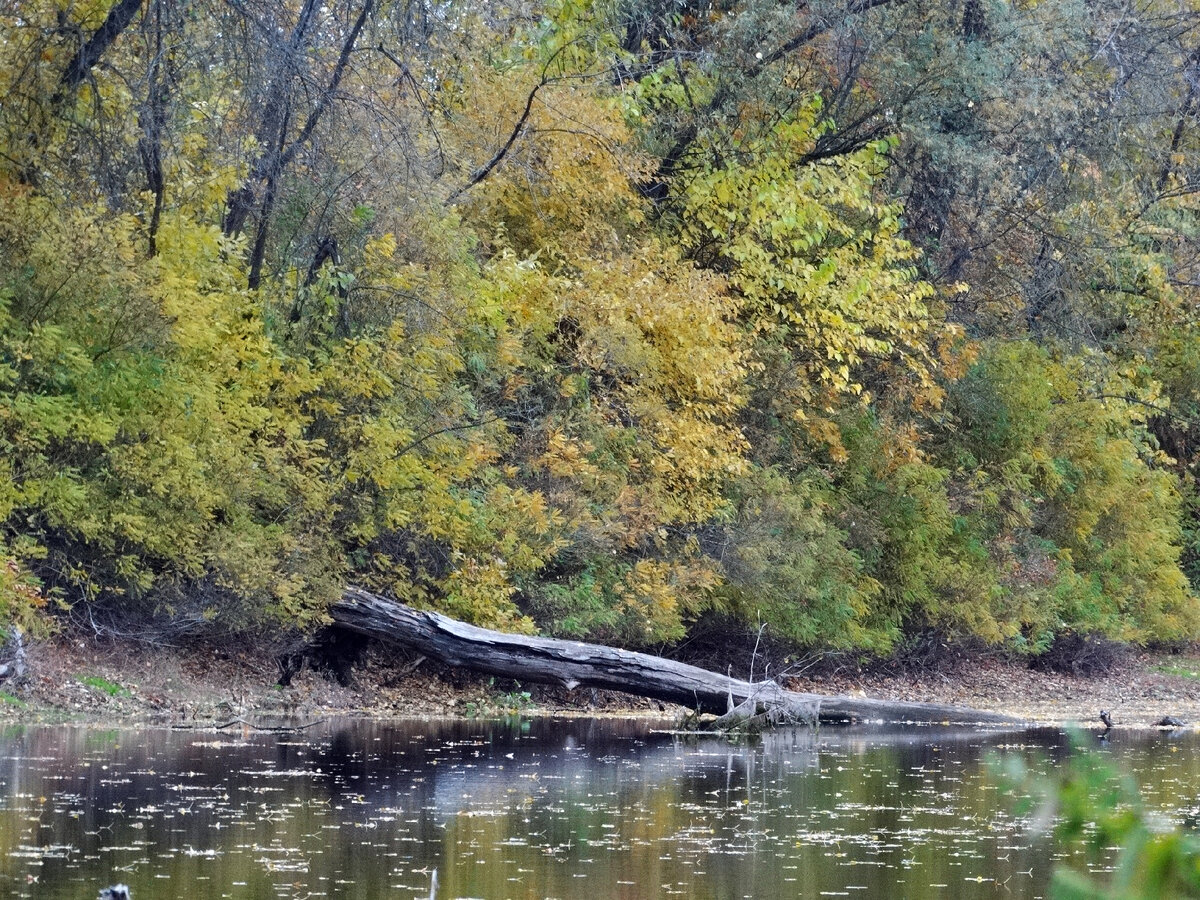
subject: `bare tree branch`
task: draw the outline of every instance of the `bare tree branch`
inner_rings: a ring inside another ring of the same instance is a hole
[[[348,67],[349,59],[366,24],[376,5],[376,0],[365,0],[342,44],[338,59],[326,85],[322,88],[296,136],[289,141],[288,134],[292,119],[292,101],[287,84],[296,76],[291,65],[271,84],[263,117],[266,124],[260,133],[265,150],[260,154],[243,183],[229,195],[223,227],[226,234],[235,234],[241,231],[255,201],[256,187],[261,183],[265,185],[257,214],[257,225],[249,259],[248,285],[255,289],[261,281],[271,215],[276,197],[277,182],[283,171],[308,142],[337,92]],[[319,6],[316,0],[308,0],[302,10],[287,47],[289,61],[303,46]]]
[[[278,161],[278,167],[282,168],[287,166],[301,147],[307,142],[332,98],[336,92],[344,75],[349,58],[361,32],[374,6],[374,0],[366,0],[343,46],[328,85],[302,127],[298,135],[281,154]]]
[[[540,89],[551,83],[561,80],[557,77],[549,77],[548,73],[551,66],[561,53],[571,46],[571,41],[556,50],[543,65],[542,72],[538,82],[529,93],[523,111],[504,144],[498,149],[488,161],[475,170],[466,184],[452,192],[443,203],[448,206],[452,204],[463,194],[487,178],[506,156],[524,129],[531,114],[534,102]]]

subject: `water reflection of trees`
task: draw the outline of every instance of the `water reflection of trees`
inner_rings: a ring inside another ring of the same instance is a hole
[[[647,885],[667,885],[696,897],[819,893],[845,873],[892,896],[920,896],[930,883],[956,883],[983,872],[1010,879],[1046,861],[1012,818],[982,757],[990,746],[1056,765],[1068,743],[1057,733],[842,730],[777,732],[740,745],[720,739],[649,732],[646,723],[603,720],[542,720],[527,723],[439,722],[383,724],[352,721],[294,735],[43,728],[9,731],[1,743],[0,878],[20,886],[27,871],[38,875],[39,898],[79,897],[120,867],[133,866],[126,881],[164,876],[157,884],[244,885],[248,896],[265,896],[294,884],[347,897],[396,896],[427,883],[427,870],[437,866],[447,894],[483,896],[646,896]],[[1171,753],[1162,739],[1135,740],[1130,733],[1117,736],[1100,752],[1117,753],[1129,770],[1149,773],[1179,800],[1200,784],[1200,753]],[[38,865],[22,848],[72,847]],[[912,890],[894,888],[896,871],[908,866]]]

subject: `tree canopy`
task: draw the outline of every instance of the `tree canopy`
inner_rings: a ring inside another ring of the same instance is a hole
[[[77,614],[112,622],[163,621],[178,629],[311,629],[350,582],[483,625],[648,647],[678,641],[705,618],[802,647],[888,651],[923,628],[1039,653],[1067,633],[1169,643],[1200,635],[1200,321],[1200,18],[1191,0],[1000,5],[968,0],[821,0],[808,4],[627,0],[513,2],[132,0],[31,0],[0,12],[0,600],[3,620],[38,630]]]

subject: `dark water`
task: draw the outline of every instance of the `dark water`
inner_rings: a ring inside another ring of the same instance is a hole
[[[0,736],[0,896],[92,899],[101,885],[126,881],[137,900],[164,898],[427,898],[434,868],[438,873],[437,897],[521,898],[1034,897],[1043,895],[1057,850],[1017,815],[987,754],[1016,754],[1051,769],[1070,753],[1061,732],[974,733],[930,730],[785,732],[742,747],[714,739],[685,740],[651,732],[652,724],[611,720],[538,720],[521,724],[468,722],[334,723],[290,735],[16,726]],[[1176,737],[1118,732],[1109,745],[1093,747],[1144,784],[1147,802],[1170,818],[1195,805],[1200,785],[1200,746],[1194,733]]]

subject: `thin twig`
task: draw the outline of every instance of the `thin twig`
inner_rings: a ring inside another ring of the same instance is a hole
[[[748,681],[752,684],[754,683],[754,668],[759,647],[762,635],[766,627],[766,622],[760,624],[756,637],[756,641],[752,653],[749,675]]]
[[[396,457],[402,456],[429,440],[439,435],[477,428],[499,421],[500,417],[496,416],[484,420],[445,427],[428,433],[395,452]]]

